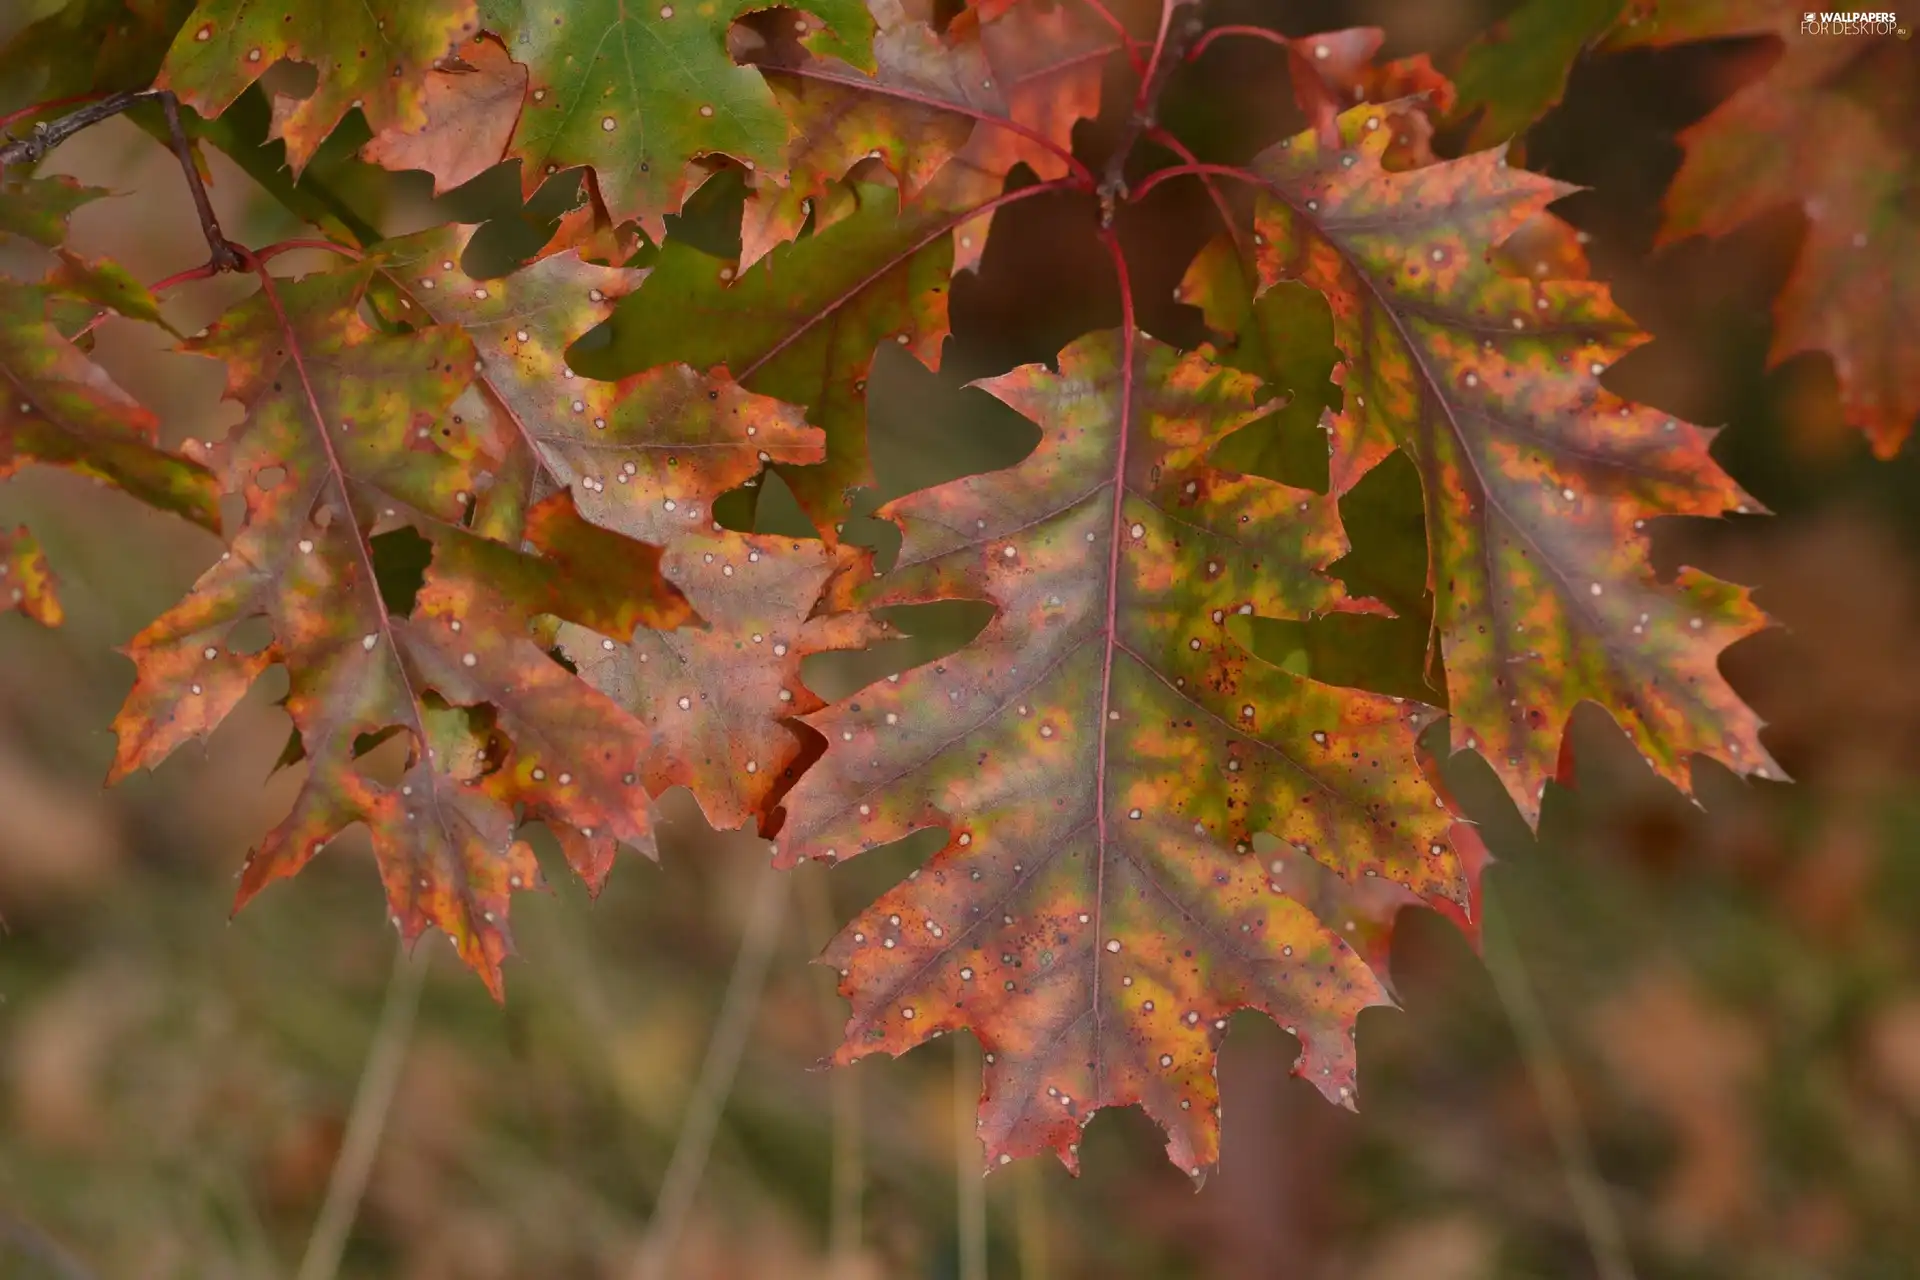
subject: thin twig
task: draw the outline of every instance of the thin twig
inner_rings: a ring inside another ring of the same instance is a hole
[[[832,1132],[828,1247],[829,1275],[839,1280],[851,1277],[863,1243],[863,1205],[865,1182],[862,1116],[857,1078],[849,1068],[832,1069],[828,1078]],[[809,937],[818,940],[830,938],[836,930],[829,883],[823,874],[805,874],[800,881],[801,904]],[[839,1039],[845,1019],[841,1003],[829,981],[816,982],[822,1019],[831,1038]],[[823,977],[831,975],[833,970],[823,970]]]
[[[96,101],[106,95],[90,93],[30,104],[0,116],[0,134],[10,129],[17,123],[36,115]]]
[[[700,1072],[669,1162],[648,1230],[629,1272],[635,1280],[664,1280],[693,1206],[711,1148],[761,1001],[767,973],[785,918],[790,876],[767,866],[760,871],[742,940]]]
[[[332,1280],[337,1271],[376,1160],[387,1119],[407,1056],[432,949],[399,945],[379,1019],[359,1081],[345,1133],[296,1280]]]
[[[140,102],[157,95],[157,89],[111,94],[57,120],[36,124],[27,138],[10,141],[0,148],[0,168],[16,164],[33,164],[73,135],[104,120],[123,113]]]
[[[1522,959],[1505,926],[1504,911],[1495,909],[1492,895],[1483,886],[1482,937],[1484,958],[1497,996],[1513,1028],[1565,1176],[1568,1188],[1601,1280],[1635,1280],[1623,1229],[1596,1164],[1567,1069],[1525,972]]]
[[[158,94],[168,128],[171,147],[181,167],[210,250],[210,263],[216,271],[238,271],[243,269],[243,257],[225,237],[204,186],[189,142],[182,127],[176,96],[170,90]]]
[[[954,1154],[957,1196],[958,1280],[987,1280],[987,1222],[985,1181],[976,1126],[980,1097],[978,1058],[968,1037],[954,1036],[952,1097],[955,1144]]]

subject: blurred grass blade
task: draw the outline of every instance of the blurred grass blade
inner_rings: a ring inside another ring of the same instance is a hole
[[[790,876],[765,866],[759,873],[740,947],[696,1084],[645,1236],[629,1273],[634,1280],[667,1280],[670,1263],[689,1216],[737,1070],[759,1008],[769,965],[785,920]]]
[[[390,1109],[408,1053],[425,976],[430,965],[431,949],[400,943],[395,964],[343,1138],[296,1280],[331,1280],[335,1276],[375,1162]]]

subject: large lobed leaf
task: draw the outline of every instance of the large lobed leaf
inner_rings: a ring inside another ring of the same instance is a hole
[[[1446,668],[1455,747],[1481,749],[1526,817],[1536,821],[1545,782],[1558,768],[1567,721],[1578,702],[1592,700],[1613,714],[1658,771],[1684,788],[1689,755],[1707,755],[1744,774],[1777,771],[1758,739],[1759,722],[1717,671],[1720,650],[1765,624],[1744,591],[1688,568],[1670,583],[1657,579],[1648,557],[1648,521],[1663,515],[1710,515],[1757,508],[1706,452],[1712,432],[1623,399],[1601,384],[1608,365],[1645,340],[1599,283],[1518,277],[1497,268],[1488,254],[1570,188],[1509,166],[1500,150],[1396,174],[1380,166],[1389,140],[1382,109],[1364,106],[1341,115],[1339,145],[1328,147],[1312,132],[1279,143],[1254,163],[1265,185],[1256,210],[1258,273],[1268,285],[1295,279],[1324,292],[1333,306],[1344,406],[1330,417],[1333,491],[1343,493],[1396,447],[1412,455],[1423,479],[1437,633]]]
[[[1197,1177],[1217,1160],[1216,1052],[1231,1011],[1258,1007],[1300,1038],[1299,1070],[1332,1099],[1352,1099],[1354,1017],[1387,998],[1381,940],[1396,908],[1427,899],[1466,906],[1471,888],[1442,804],[1422,776],[1414,739],[1432,712],[1411,702],[1304,681],[1251,656],[1236,636],[1244,616],[1368,608],[1319,571],[1346,549],[1332,499],[1209,465],[1211,447],[1261,414],[1253,379],[1143,337],[1104,332],[1063,351],[1058,373],[1033,365],[979,384],[1042,426],[1040,446],[1017,467],[940,486],[881,507],[904,531],[898,564],[878,580],[864,562],[836,577],[829,601],[842,610],[952,599],[990,600],[995,616],[971,646],[806,717],[828,748],[787,797],[781,856],[841,860],[931,826],[946,830],[946,844],[927,864],[857,917],[826,952],[854,1006],[841,1061],[884,1049],[896,1054],[948,1029],[971,1028],[987,1052],[980,1127],[990,1163],[1049,1149],[1073,1166],[1081,1128],[1098,1108],[1139,1102],[1167,1131],[1169,1156]]]
[[[772,463],[805,467],[823,460],[823,432],[806,424],[798,408],[742,388],[722,371],[702,373],[684,364],[666,365],[608,383],[581,377],[566,362],[566,346],[644,285],[648,272],[593,266],[571,251],[549,253],[502,280],[476,281],[459,267],[470,236],[435,231],[382,250],[406,296],[405,311],[463,327],[483,355],[474,382],[485,394],[461,407],[503,454],[523,451],[531,466],[506,469],[487,496],[486,517],[500,522],[557,486],[566,489],[596,530],[613,530],[665,551],[647,564],[684,594],[706,625],[669,631],[600,625],[576,612],[556,637],[582,676],[635,716],[650,734],[637,773],[650,793],[687,785],[714,826],[733,830],[756,819],[800,752],[800,742],[781,721],[820,704],[799,680],[799,664],[808,653],[858,645],[878,631],[863,620],[808,619],[834,559],[819,544],[728,532],[713,522],[713,502]],[[610,546],[571,557],[572,591],[579,593],[582,574],[606,575],[631,557]],[[551,548],[556,536],[516,521],[493,530],[499,536],[524,532]],[[600,856],[582,858],[591,884],[605,871]],[[475,575],[498,577],[494,564],[473,564]],[[609,601],[627,599],[615,582]],[[681,256],[675,247],[662,271]]]

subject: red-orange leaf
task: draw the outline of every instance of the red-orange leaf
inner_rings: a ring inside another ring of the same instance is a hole
[[[1451,82],[1434,68],[1425,54],[1378,64],[1373,61],[1386,36],[1379,27],[1358,27],[1287,39],[1288,63],[1297,102],[1317,131],[1332,144],[1337,138],[1337,114],[1361,102],[1396,103],[1390,122],[1395,136],[1385,158],[1389,168],[1408,168],[1433,162],[1431,116],[1452,110],[1455,95]]]
[[[513,61],[497,41],[482,34],[460,44],[457,57],[444,60],[423,80],[422,123],[413,127],[397,121],[376,134],[361,150],[362,159],[392,170],[423,170],[433,176],[436,195],[464,184],[504,159],[527,91],[527,68]]]
[[[1776,302],[1772,357],[1776,362],[1806,351],[1830,352],[1840,385],[1842,409],[1884,459],[1897,453],[1920,416],[1920,363],[1912,357],[1912,336],[1920,327],[1920,208],[1912,189],[1920,98],[1920,44],[1888,38],[1801,35],[1802,9],[1779,0],[1733,3],[1723,0],[1665,0],[1640,22],[1621,29],[1616,46],[1743,35],[1776,34],[1785,41],[1785,54],[1774,68],[1680,135],[1686,156],[1665,198],[1661,244],[1694,235],[1724,235],[1773,208],[1798,206],[1808,224],[1795,266]]]
[[[1258,1007],[1300,1038],[1299,1071],[1335,1100],[1353,1098],[1355,1015],[1386,1000],[1380,940],[1395,909],[1425,899],[1468,903],[1468,880],[1449,842],[1450,819],[1422,774],[1413,743],[1432,712],[1411,702],[1304,681],[1253,657],[1236,638],[1238,617],[1366,608],[1320,571],[1347,548],[1332,499],[1210,466],[1213,445],[1261,415],[1253,379],[1145,338],[1104,332],[1064,350],[1059,373],[1032,365],[980,384],[1042,427],[1041,444],[1021,465],[910,495],[880,509],[904,528],[899,564],[877,581],[864,563],[836,577],[830,601],[840,609],[983,598],[998,611],[974,643],[940,662],[888,679],[805,719],[828,739],[827,753],[788,794],[782,856],[840,860],[930,826],[948,833],[932,860],[855,919],[826,952],[854,1006],[841,1061],[968,1027],[987,1050],[980,1128],[990,1163],[1051,1149],[1072,1167],[1081,1129],[1096,1109],[1139,1102],[1168,1133],[1168,1155],[1197,1177],[1218,1159],[1215,1055],[1230,1012]]]
[[[560,637],[584,677],[634,712],[656,735],[644,772],[652,792],[686,784],[714,826],[733,830],[759,815],[802,745],[780,721],[821,705],[800,681],[800,662],[809,653],[861,645],[879,630],[862,618],[809,617],[836,559],[820,542],[729,532],[712,521],[712,502],[771,462],[816,463],[824,452],[822,436],[791,406],[747,391],[724,376],[668,365],[603,390],[604,428],[573,422],[540,440],[557,478],[573,484],[584,512],[596,523],[668,549],[660,568],[705,620],[705,628],[637,632],[627,646],[569,629]]]
[[[1834,20],[1782,0],[1534,0],[1514,15],[1511,30],[1475,45],[1459,74],[1466,106],[1487,108],[1473,136],[1489,142],[1522,130],[1560,97],[1572,59],[1596,40],[1607,51],[1771,35],[1780,41],[1778,62],[1680,135],[1686,156],[1665,198],[1661,244],[1696,235],[1724,235],[1770,210],[1799,207],[1808,227],[1792,273],[1776,302],[1772,360],[1812,351],[1829,352],[1838,376],[1843,411],[1883,458],[1896,454],[1920,415],[1920,367],[1908,356],[1906,338],[1920,322],[1920,217],[1907,176],[1915,164],[1914,120],[1920,117],[1920,46],[1893,13],[1885,24]]]
[[[1684,787],[1688,757],[1706,754],[1745,774],[1776,770],[1758,739],[1759,722],[1717,671],[1720,650],[1765,624],[1744,591],[1690,569],[1663,583],[1648,560],[1647,521],[1662,515],[1713,515],[1756,507],[1707,454],[1711,432],[1605,390],[1600,375],[1644,339],[1599,283],[1514,277],[1490,262],[1488,252],[1570,188],[1508,166],[1499,151],[1396,174],[1379,164],[1389,140],[1382,109],[1364,106],[1340,117],[1341,146],[1325,147],[1312,131],[1273,147],[1254,166],[1268,183],[1256,211],[1262,281],[1298,279],[1325,292],[1333,306],[1336,342],[1346,354],[1343,411],[1331,416],[1333,490],[1343,492],[1396,447],[1410,452],[1423,475],[1436,625],[1447,674],[1455,747],[1481,749],[1525,815],[1536,820],[1543,785],[1556,771],[1569,715],[1585,699],[1611,711],[1659,772]]]

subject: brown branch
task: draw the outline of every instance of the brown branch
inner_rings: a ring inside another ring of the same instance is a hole
[[[181,123],[176,95],[169,90],[158,93],[167,124],[172,149],[180,164],[210,250],[209,264],[216,271],[244,271],[243,256],[225,237],[220,227]]]
[[[8,141],[0,150],[0,168],[16,164],[33,164],[73,135],[104,120],[123,113],[139,103],[157,95],[159,91],[144,90],[111,94],[55,121],[37,123],[26,138]]]
[[[27,138],[12,140],[0,148],[0,170],[15,164],[35,164],[73,135],[151,99],[159,100],[166,120],[171,147],[180,165],[210,250],[209,265],[214,273],[249,270],[247,253],[226,239],[213,209],[181,123],[177,98],[171,91],[150,89],[117,93],[98,99],[57,120],[37,123]],[[28,112],[53,105],[47,103]]]

